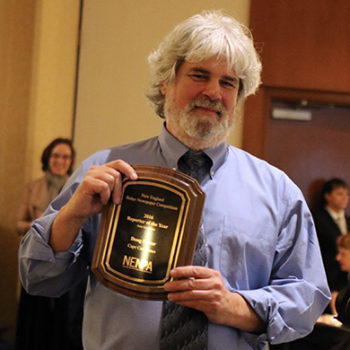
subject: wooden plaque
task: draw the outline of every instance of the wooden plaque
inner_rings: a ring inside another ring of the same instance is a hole
[[[163,285],[170,280],[170,270],[178,266],[188,265],[192,264],[204,203],[205,195],[195,179],[180,172],[163,167],[144,165],[135,165],[134,167],[138,175],[138,180],[124,179],[122,187],[122,197],[120,205],[109,204],[103,209],[102,217],[92,264],[92,270],[102,284],[125,295],[142,299],[157,300],[167,299]]]

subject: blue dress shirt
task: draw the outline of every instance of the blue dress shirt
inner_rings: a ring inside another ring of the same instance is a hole
[[[224,143],[205,151],[213,162],[212,170],[202,184],[206,197],[203,220],[208,252],[208,267],[220,271],[228,290],[240,293],[267,325],[266,333],[257,335],[226,326],[209,323],[208,349],[267,349],[267,343],[277,343],[286,342],[308,334],[329,301],[330,297],[312,218],[301,192],[283,172],[241,150]],[[59,209],[68,201],[88,170],[93,165],[100,165],[116,159],[122,159],[131,164],[151,164],[176,169],[178,160],[188,149],[171,135],[163,127],[159,136],[146,140],[97,152],[82,163],[68,181],[60,194],[50,205],[43,216],[35,221],[22,241],[19,253],[20,272],[22,283],[29,293],[48,296],[59,296],[78,282],[79,278],[91,263],[100,221],[100,215],[95,215],[84,224],[71,248],[66,252],[54,253],[49,244],[51,225]],[[144,349],[157,349],[159,324],[162,302],[140,300],[124,296],[105,287],[99,283],[91,271],[85,301],[83,336],[85,350]]]

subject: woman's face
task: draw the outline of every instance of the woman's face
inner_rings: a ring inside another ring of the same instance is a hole
[[[49,160],[49,168],[51,172],[55,175],[62,176],[66,175],[70,167],[72,160],[71,148],[67,144],[63,143],[62,143],[55,146],[52,151]]]

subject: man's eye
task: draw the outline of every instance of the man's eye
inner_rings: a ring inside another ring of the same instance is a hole
[[[206,76],[205,75],[196,73],[197,74],[191,74],[190,77],[195,80],[205,80],[206,78]]]
[[[225,87],[231,88],[235,88],[237,84],[233,82],[229,81],[222,81],[221,84]]]

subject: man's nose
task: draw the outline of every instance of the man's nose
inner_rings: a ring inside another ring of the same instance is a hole
[[[218,80],[214,79],[210,79],[205,86],[203,93],[206,96],[210,99],[213,100],[221,100],[221,88],[220,83]]]

